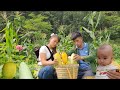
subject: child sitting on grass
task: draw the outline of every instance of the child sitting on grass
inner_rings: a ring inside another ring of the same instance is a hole
[[[109,79],[109,77],[107,75],[107,71],[108,71],[112,70],[116,72],[117,71],[119,71],[120,67],[120,65],[115,62],[113,58],[113,51],[111,46],[107,44],[103,44],[105,45],[102,45],[98,48],[97,53],[97,59],[98,57],[97,61],[98,65],[95,77],[95,79]]]

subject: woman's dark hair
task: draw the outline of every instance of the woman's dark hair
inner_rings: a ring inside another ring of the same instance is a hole
[[[36,46],[34,49],[34,52],[37,58],[39,57],[39,51],[40,47]]]
[[[58,42],[60,42],[60,37],[57,35],[55,34],[53,35],[49,38],[54,38],[54,37],[58,38]]]
[[[61,38],[56,34],[52,34],[54,35],[51,35],[50,39],[56,37],[58,40],[59,43]],[[51,50],[53,50],[53,54],[54,54],[58,51],[56,51],[56,47]]]
[[[71,40],[74,40],[79,37],[82,37],[82,34],[79,32],[73,32],[71,36]]]

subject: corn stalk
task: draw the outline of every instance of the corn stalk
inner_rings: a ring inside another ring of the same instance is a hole
[[[8,21],[6,27],[3,29],[5,29],[5,33],[6,45],[6,50],[8,57],[8,58],[11,62],[12,59],[12,55],[13,47],[13,40],[14,42],[13,38],[14,34],[13,28],[13,24],[12,23]]]
[[[98,17],[97,17],[97,21],[96,22],[94,22],[94,19],[97,13],[96,11],[93,12],[85,17],[83,20],[86,20],[87,19],[88,20],[88,25],[90,27],[86,28],[86,27],[82,26],[83,30],[85,30],[90,36],[92,38],[93,41],[92,43],[93,43],[93,47],[94,47],[94,49],[96,49],[98,45],[98,43],[97,43],[97,37],[95,36],[95,33],[97,29],[96,29],[99,23],[101,18],[101,12],[98,12]],[[80,28],[81,28],[81,27]],[[90,28],[91,27],[91,28]]]

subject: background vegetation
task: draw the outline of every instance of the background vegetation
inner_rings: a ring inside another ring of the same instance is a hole
[[[117,62],[120,63],[120,12],[118,11],[33,11],[0,11],[0,65],[1,65],[10,60],[12,60],[15,62],[27,61],[28,65],[33,65],[37,63],[36,61],[36,57],[34,52],[34,48],[37,46],[41,46],[47,44],[48,41],[51,33],[55,33],[59,35],[61,38],[61,40],[58,47],[57,48],[58,51],[66,51],[66,52],[73,48],[74,46],[71,40],[70,41],[70,36],[71,32],[76,31],[80,31],[84,37],[84,41],[89,43],[90,47],[91,54],[94,54],[96,49],[100,44],[107,43],[111,44],[113,47],[114,53],[114,57]],[[18,45],[22,45],[24,48],[24,50],[20,52],[15,49],[17,48],[14,48]]]

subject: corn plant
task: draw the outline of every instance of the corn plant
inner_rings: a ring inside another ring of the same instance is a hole
[[[97,29],[97,27],[100,22],[101,16],[101,12],[98,12],[98,16],[96,22],[94,20],[97,14],[97,12],[95,11],[89,14],[85,17],[84,18],[83,20],[87,20],[88,22],[88,27],[87,28],[83,26],[80,27],[80,31],[84,31],[83,30],[87,33],[88,33],[91,38],[92,38],[92,42],[89,44],[90,48],[90,55],[96,56],[96,50],[99,45],[98,38],[96,35]],[[95,60],[91,60],[90,65],[91,63],[92,70],[95,72],[97,64],[96,60],[97,62],[96,58]],[[100,41],[101,39],[103,37],[100,37]]]
[[[97,39],[99,45],[104,43],[108,43],[109,44],[111,32],[108,30],[107,29],[106,27],[105,30],[102,31],[101,29],[98,33],[99,37],[98,35]]]
[[[14,41],[13,40],[14,33],[13,28],[13,23],[12,23],[8,21],[8,22],[5,28],[5,32],[6,46],[6,50],[8,57],[9,60],[13,60],[12,59],[13,45]]]
[[[70,38],[70,34],[66,35],[65,36],[64,30],[66,29],[64,25],[62,25],[58,28],[59,34],[57,35],[61,38],[58,48],[59,53],[60,52],[64,51],[67,52],[73,48],[74,46],[72,40]]]
[[[61,52],[63,51],[68,52],[68,51],[73,49],[74,46],[72,40],[70,38],[70,34],[67,36],[63,37],[62,35],[60,36],[61,38],[58,48],[58,51]]]
[[[0,60],[1,58],[0,63],[1,64],[2,64],[8,61],[15,61],[13,62],[19,61],[25,58],[25,54],[24,56],[23,53],[18,51],[17,49],[16,51],[16,46],[18,45],[19,41],[18,36],[18,32],[20,29],[19,28],[21,27],[17,27],[20,25],[16,25],[19,23],[16,23],[17,21],[18,20],[14,21],[7,20],[6,23],[6,27],[1,31],[5,34],[3,34],[5,41],[6,42],[1,42],[0,45],[0,55],[1,53]]]
[[[104,43],[109,43],[111,33],[106,29],[108,28],[103,29],[105,30],[99,30],[98,32],[97,27],[100,22],[101,16],[101,12],[98,12],[98,16],[96,22],[94,21],[97,14],[96,12],[92,12],[92,13],[85,17],[84,19],[88,19],[88,28],[84,27],[85,26],[80,27],[80,31],[84,31],[83,30],[88,33],[91,38],[92,38],[92,42],[88,45],[90,45],[90,53],[91,55],[95,55],[95,57],[97,57],[96,54],[96,50],[98,47],[100,45]],[[97,61],[96,63],[97,59],[94,60],[92,60],[91,64],[92,70],[93,68],[94,72],[97,65]]]
[[[95,11],[91,13],[85,17],[84,18],[83,20],[86,20],[87,18],[88,22],[88,26],[90,27],[87,28],[83,26],[79,28],[84,28],[83,29],[84,30],[89,34],[92,39],[92,43],[94,48],[96,49],[98,45],[97,40],[97,36],[96,38],[95,33],[97,29],[96,29],[100,21],[101,17],[101,12],[98,13],[97,21],[95,23],[94,19],[97,13],[97,11],[96,13]],[[81,30],[81,29],[80,29],[80,30]]]

